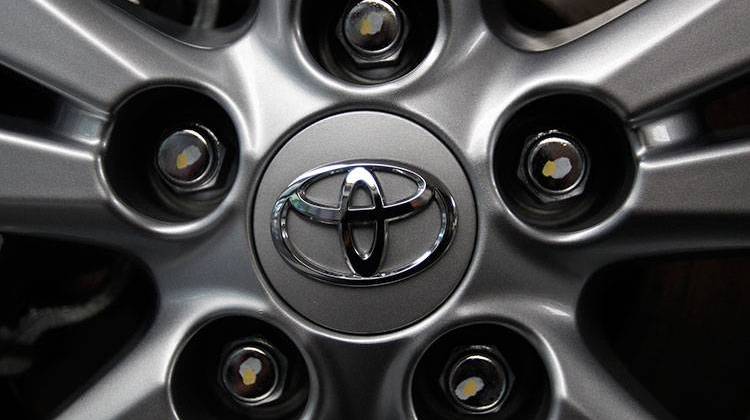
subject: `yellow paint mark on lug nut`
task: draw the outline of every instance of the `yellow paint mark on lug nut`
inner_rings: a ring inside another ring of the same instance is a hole
[[[177,157],[176,165],[177,169],[181,170],[189,166],[189,158],[187,153],[185,152],[181,152]]]
[[[479,391],[479,387],[476,380],[470,380],[466,382],[466,383],[463,390],[463,394],[468,398],[475,396],[478,392]]]
[[[256,381],[257,377],[256,373],[251,369],[245,369],[241,372],[242,380],[244,385],[247,386],[253,385]]]
[[[454,391],[456,396],[459,400],[464,401],[477,395],[481,391],[482,391],[485,385],[483,380],[479,377],[470,377],[460,382]]]
[[[250,386],[256,384],[257,376],[261,371],[263,367],[260,360],[254,357],[250,357],[242,363],[239,367],[239,373],[245,386]]]
[[[543,176],[548,177],[550,177],[554,175],[557,171],[557,165],[555,161],[547,161],[547,162],[544,166],[542,172]]]
[[[373,24],[369,18],[367,18],[362,21],[362,23],[360,27],[360,32],[362,36],[374,35],[376,32]]]

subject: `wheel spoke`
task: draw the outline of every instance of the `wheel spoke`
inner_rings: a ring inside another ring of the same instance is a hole
[[[663,158],[644,159],[640,166],[640,181],[636,186],[638,194],[635,206],[638,212],[644,215],[655,214],[663,214],[692,217],[704,216],[733,217],[747,217],[750,212],[750,204],[746,198],[750,192],[750,186],[746,181],[747,161],[750,156],[750,147],[746,144],[732,144],[694,152],[689,152]]]
[[[104,2],[88,0],[32,0],[8,3],[0,16],[0,35],[4,41],[0,45],[0,62],[11,67],[76,100],[96,109],[107,111],[112,109],[118,99],[150,78],[169,75],[168,68],[181,60],[174,55],[180,44],[146,27],[123,12]]]
[[[677,2],[666,0],[651,0],[588,36],[552,54],[554,64],[560,71],[562,62],[569,64],[571,70],[588,84],[593,84],[616,100],[630,113],[639,113],[720,81],[747,67],[750,57],[750,46],[746,41],[750,35],[750,28],[746,23],[750,17],[750,10],[744,2],[732,0],[688,0]]]
[[[566,331],[558,325],[554,334],[550,332],[547,344],[555,351],[561,382],[553,398],[560,405],[558,418],[613,419],[647,419],[656,418],[654,411],[659,410],[656,406],[647,408],[633,396],[634,386],[629,386],[617,381],[584,344],[583,339],[571,323],[565,335],[560,333]]]
[[[672,254],[697,251],[717,251],[744,248],[750,245],[750,206],[746,198],[750,193],[750,186],[746,181],[746,163],[750,156],[750,146],[741,143],[724,145],[702,150],[687,151],[667,156],[658,153],[654,156],[644,156],[639,165],[639,173],[632,192],[622,211],[614,228],[603,235],[603,240],[581,244],[575,249],[568,249],[562,252],[563,258],[569,265],[578,267],[581,273],[588,275],[605,265],[619,261],[668,253]]]
[[[115,217],[108,204],[108,199],[97,172],[96,158],[91,145],[78,143],[74,140],[58,138],[52,134],[23,134],[0,130],[0,229],[5,232],[45,235],[61,235],[91,241],[120,245],[126,243],[125,236],[132,230],[122,221]]]

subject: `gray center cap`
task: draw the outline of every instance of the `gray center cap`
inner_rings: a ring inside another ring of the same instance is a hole
[[[431,133],[411,121],[388,114],[373,112],[352,112],[327,118],[308,127],[292,138],[276,155],[264,175],[254,207],[253,233],[260,262],[273,289],[292,307],[310,320],[328,328],[348,333],[369,334],[395,330],[414,322],[436,309],[452,292],[463,277],[471,257],[475,236],[476,220],[473,196],[463,171],[449,150]]]

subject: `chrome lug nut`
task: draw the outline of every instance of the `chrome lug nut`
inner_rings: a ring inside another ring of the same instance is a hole
[[[400,16],[394,7],[385,1],[379,0],[364,0],[354,5],[349,11],[344,19],[343,31],[347,42],[359,52],[365,55],[377,55],[389,49],[398,41],[402,27]]]
[[[553,130],[535,135],[527,141],[518,170],[518,177],[535,197],[544,202],[554,202],[572,198],[581,195],[584,191],[589,169],[588,157],[584,148],[573,136],[560,131]]]
[[[406,20],[397,4],[388,0],[360,0],[350,7],[344,15],[337,31],[341,42],[356,64],[365,67],[374,67],[393,64],[399,59],[408,27]]]
[[[494,346],[470,346],[456,350],[450,360],[442,377],[444,390],[448,395],[453,405],[461,411],[472,414],[484,414],[492,412],[497,412],[509,396],[514,378],[503,357]]]
[[[212,132],[203,126],[195,125],[187,128],[176,130],[163,139],[157,151],[156,164],[157,172],[171,189],[178,193],[193,192],[209,188],[214,184],[223,160],[224,149]]]
[[[262,339],[252,339],[245,342],[233,345],[223,359],[220,370],[220,381],[223,388],[233,400],[243,405],[252,406],[263,405],[277,400],[283,391],[286,374],[286,361],[282,354]]]

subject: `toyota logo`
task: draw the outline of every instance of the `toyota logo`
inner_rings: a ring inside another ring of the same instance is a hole
[[[457,215],[455,202],[445,187],[430,175],[391,162],[381,161],[347,162],[321,167],[308,172],[295,179],[281,194],[273,207],[271,229],[273,241],[280,255],[298,271],[314,279],[345,286],[370,286],[395,282],[414,275],[425,269],[438,259],[448,248],[454,235],[457,223]],[[402,220],[419,215],[433,203],[438,206],[440,218],[440,226],[437,234],[429,247],[412,261],[397,267],[382,268],[388,249],[388,232],[390,225]],[[340,245],[330,244],[341,247],[348,271],[335,270],[309,259],[295,246],[288,230],[288,219],[290,210],[297,213],[307,221],[331,226],[337,229]],[[308,190],[315,184],[327,178],[344,175],[336,206],[317,203],[308,196]],[[392,173],[416,187],[412,195],[394,202],[387,202],[377,174]],[[359,248],[354,236],[354,229],[372,228],[372,243],[364,249]],[[370,205],[354,205],[354,194],[361,190],[369,199]]]

